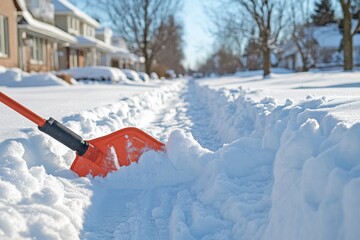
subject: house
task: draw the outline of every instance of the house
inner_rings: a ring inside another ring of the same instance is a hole
[[[50,0],[27,0],[26,2],[23,0],[15,0],[18,4],[20,8],[17,25],[18,31],[18,51],[19,55],[18,62],[19,67],[25,71],[44,71],[59,70],[58,49],[67,44],[75,43],[76,39],[69,34],[54,26],[54,6]]]
[[[86,66],[110,66],[140,70],[142,59],[134,54],[130,53],[126,46],[126,43],[116,44],[120,39],[114,38],[111,29],[107,28],[100,28],[100,23],[88,15],[77,8],[66,0],[1,0],[0,15],[0,65],[7,67],[18,67],[25,71],[49,71]]]
[[[324,26],[313,26],[307,27],[304,31],[303,37],[307,43],[307,46],[302,46],[302,54],[306,54],[307,64],[308,66],[312,66],[318,68],[326,68],[341,67],[343,64],[343,54],[340,48],[341,47],[342,35],[339,30],[338,24],[328,24]],[[289,40],[283,44],[281,48],[283,49],[281,59],[279,66],[288,68],[297,71],[301,71],[304,64],[299,49],[293,41]],[[360,33],[354,35],[353,40],[353,57],[355,66],[360,66]],[[356,26],[355,22],[351,25]]]
[[[16,1],[10,0],[2,0],[0,10],[0,65],[7,67],[18,67],[18,49],[16,44],[18,40],[17,29],[17,11],[20,11],[20,8]]]
[[[278,66],[284,68],[290,69],[296,71],[302,71],[303,69],[303,62],[302,57],[298,49],[298,48],[294,42],[289,40],[284,43],[280,48],[280,52],[278,54],[279,63]],[[311,59],[312,59],[310,55],[309,57]],[[309,61],[312,62],[312,60]]]
[[[119,36],[112,36],[112,37],[111,41],[113,46],[115,47],[115,51],[112,55],[111,62],[111,66],[114,67],[126,69],[132,69],[138,71],[145,71],[144,61],[143,57],[140,57],[130,52],[127,46],[127,44],[125,40]]]
[[[91,66],[112,66],[121,67],[120,62],[129,62],[134,58],[132,54],[128,53],[124,54],[118,54],[122,51],[117,47],[112,45],[112,30],[109,28],[101,28],[100,23],[88,15],[66,0],[53,0],[55,7],[55,25],[76,38],[76,43],[67,45],[61,49],[60,60],[61,67],[62,69],[74,67]]]
[[[98,65],[98,55],[102,55],[100,53],[112,53],[112,48],[95,39],[95,30],[100,27],[100,23],[82,11],[66,0],[53,0],[55,8],[55,25],[59,28],[76,38],[76,42],[62,47],[59,54],[60,69],[64,69],[73,67],[92,66]]]
[[[66,32],[72,35],[76,38],[76,43],[73,43],[60,49],[60,68],[63,69],[74,67],[91,66],[110,66],[122,68],[129,68],[136,69],[139,63],[139,57],[131,53],[127,50],[113,44],[117,40],[113,41],[113,31],[109,28],[101,27],[99,22],[77,8],[67,0],[53,0],[55,8],[55,25]]]

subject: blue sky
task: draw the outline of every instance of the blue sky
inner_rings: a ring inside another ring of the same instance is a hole
[[[194,68],[198,62],[199,63],[205,59],[211,51],[213,44],[213,40],[209,32],[209,28],[211,23],[206,14],[205,8],[205,4],[211,4],[214,0],[184,0],[183,11],[179,14],[181,18],[184,25],[184,37],[185,47],[184,51],[185,57],[184,65],[187,67]]]

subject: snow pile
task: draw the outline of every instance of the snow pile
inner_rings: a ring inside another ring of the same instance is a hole
[[[130,126],[135,126],[139,127],[151,119],[153,114],[164,105],[174,92],[178,90],[184,83],[179,82],[174,82],[174,84],[162,87],[158,90],[150,91],[128,98],[124,98],[115,103],[85,111],[64,118],[63,120],[65,125],[73,130],[73,131],[81,133],[84,138],[89,139],[110,133],[122,128]]]
[[[129,69],[123,69],[123,71],[126,75],[126,77],[130,80],[134,82],[143,82],[143,80],[142,80],[137,72],[133,70]]]
[[[68,169],[74,158],[74,153],[51,138],[41,133],[35,128],[21,130],[24,138],[10,139],[0,142],[0,185],[2,190],[0,194],[0,238],[11,239],[33,238],[42,239],[78,239],[79,232],[83,228],[85,209],[90,206],[92,193],[91,179],[85,178],[79,178]],[[65,124],[84,137],[98,137],[128,125],[135,125],[143,112],[151,111],[164,102],[171,93],[179,85],[175,84],[171,87],[150,92],[103,107],[81,113],[64,119]]]
[[[5,66],[0,65],[0,73],[2,73],[8,70],[6,69],[8,68],[3,67]]]
[[[67,86],[68,84],[64,81],[51,73],[28,73],[22,71],[22,70],[15,68],[11,68],[13,69],[3,69],[4,71],[3,72],[0,68],[0,86],[11,87],[23,87],[46,86],[55,86],[62,85]]]
[[[204,87],[198,87],[199,94],[216,115],[210,124],[214,128],[229,141],[244,136],[240,139],[258,139],[263,149],[270,150],[267,155],[274,166],[273,175],[274,181],[271,191],[271,207],[265,232],[255,239],[355,239],[360,233],[358,227],[360,223],[358,208],[360,180],[359,170],[360,166],[359,156],[360,152],[360,123],[344,122],[337,118],[337,109],[358,107],[360,103],[354,104],[354,100],[334,101],[329,101],[325,98],[315,98],[310,96],[306,99],[296,104],[289,99],[282,105],[277,104],[275,99],[265,98],[261,102],[256,102],[247,97],[247,92],[242,89],[237,90],[221,89],[217,91]],[[228,165],[236,172],[246,166],[242,161]],[[227,159],[240,155],[228,153]],[[251,154],[252,161],[259,161],[260,159]],[[236,237],[247,238],[251,235],[242,235]],[[258,148],[257,152],[265,151]],[[268,197],[265,190],[264,197]]]
[[[126,83],[127,79],[125,73],[121,70],[117,68],[101,66],[94,66],[90,67],[78,67],[59,71],[58,74],[66,74],[70,75],[75,79],[79,81],[83,80],[86,81],[106,81],[114,83]]]
[[[86,179],[74,179],[74,184],[69,184],[69,179],[59,177],[46,171],[51,171],[51,162],[57,159],[53,152],[44,150],[44,146],[48,144],[46,139],[39,135],[31,137],[28,141],[23,139],[4,141],[0,146],[0,174],[1,178],[0,183],[1,188],[0,201],[0,235],[2,239],[21,239],[26,238],[49,239],[75,239],[79,229],[82,225],[82,216],[85,207],[89,205],[89,201],[87,196],[91,194],[88,190],[79,187],[89,181]],[[64,160],[62,158],[57,161]]]
[[[358,234],[356,226],[360,221],[356,214],[358,195],[354,189],[359,187],[357,170],[360,166],[357,157],[359,151],[355,143],[360,143],[358,136],[358,124],[353,125],[345,124],[331,114],[332,110],[352,103],[346,101],[335,104],[325,98],[310,97],[298,103],[288,100],[281,104],[268,97],[258,103],[246,97],[247,91],[242,89],[234,90],[223,89],[219,91],[197,86],[197,95],[199,100],[207,104],[213,115],[209,123],[211,128],[218,130],[219,137],[225,142],[235,141],[214,152],[202,148],[191,135],[182,131],[176,131],[171,134],[166,146],[166,155],[150,152],[144,154],[137,165],[132,165],[95,182],[95,196],[105,188],[111,188],[108,205],[113,209],[126,209],[132,213],[115,225],[115,230],[103,226],[116,238],[136,235],[138,240],[142,238],[179,239],[287,239],[290,235],[292,239],[335,239],[350,239]],[[160,231],[159,237],[147,229],[140,230],[144,226],[148,226],[148,221],[156,222],[154,228]],[[131,195],[121,195],[122,203],[116,207],[110,202],[117,198],[118,192],[127,192]],[[99,238],[98,231],[91,230],[82,235],[93,239]],[[151,210],[151,216],[141,220],[147,214],[138,208]],[[156,202],[149,206],[143,204],[144,198]],[[343,173],[345,166],[355,173]],[[331,155],[333,163],[329,163],[328,155]],[[96,216],[106,219],[102,214]],[[351,141],[353,147],[347,147]],[[315,208],[314,199],[318,201]],[[332,172],[337,173],[331,178]],[[96,228],[92,224],[90,229]]]
[[[33,128],[20,130],[23,137],[8,139],[0,143],[0,238],[16,239],[23,238],[54,239],[318,239],[355,239],[359,236],[360,216],[358,204],[360,200],[360,124],[357,113],[360,106],[360,98],[355,96],[333,98],[314,96],[300,97],[304,90],[296,90],[299,101],[266,97],[261,90],[242,87],[216,89],[189,81],[175,81],[171,84],[106,105],[65,117],[61,122],[87,139],[101,136],[127,126],[137,126],[166,143],[166,152],[148,151],[141,156],[139,162],[109,174],[106,178],[78,178],[68,169],[74,157],[74,153]],[[319,83],[295,74],[292,79],[291,88],[308,82],[326,86],[324,82]],[[274,74],[271,79],[259,80],[259,76],[248,76],[263,84],[275,85],[284,80]],[[211,146],[211,151],[203,146]],[[224,82],[216,80],[219,85]]]

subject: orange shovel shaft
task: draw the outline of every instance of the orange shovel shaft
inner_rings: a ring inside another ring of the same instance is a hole
[[[0,92],[0,101],[9,107],[22,115],[39,126],[39,127],[43,126],[46,122],[46,120],[38,115],[19,103],[14,100],[6,95],[4,93]]]
[[[0,101],[6,105],[27,118],[33,122],[38,125],[38,129],[43,132],[60,142],[71,149],[77,152],[81,156],[86,153],[89,148],[90,144],[82,139],[81,137],[68,128],[63,125],[59,122],[52,118],[46,120],[36,114],[22,105],[6,95],[0,91]],[[87,154],[89,159],[97,159],[96,149],[92,146]]]

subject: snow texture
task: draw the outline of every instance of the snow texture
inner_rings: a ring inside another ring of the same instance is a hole
[[[11,87],[27,87],[50,86],[63,85],[67,86],[69,84],[54,75],[55,74],[49,73],[40,73],[42,74],[34,73],[27,73],[17,68],[13,68],[11,69],[7,69],[3,71],[0,68],[0,86]]]
[[[79,178],[68,169],[75,154],[35,128],[17,128],[19,137],[13,138],[9,132],[0,143],[0,238],[5,239],[246,239],[357,239],[359,235],[360,215],[358,204],[360,200],[360,120],[359,73],[320,73],[294,74],[281,72],[263,80],[261,74],[253,73],[239,74],[235,76],[197,80],[174,80],[169,83],[123,99],[114,98],[113,103],[99,106],[70,115],[65,115],[61,120],[65,125],[88,140],[128,126],[137,126],[167,144],[165,152],[148,151],[143,154],[138,163],[123,167],[104,178]],[[105,97],[109,88],[99,88],[98,94]],[[86,94],[86,88],[76,88],[79,94]]]

